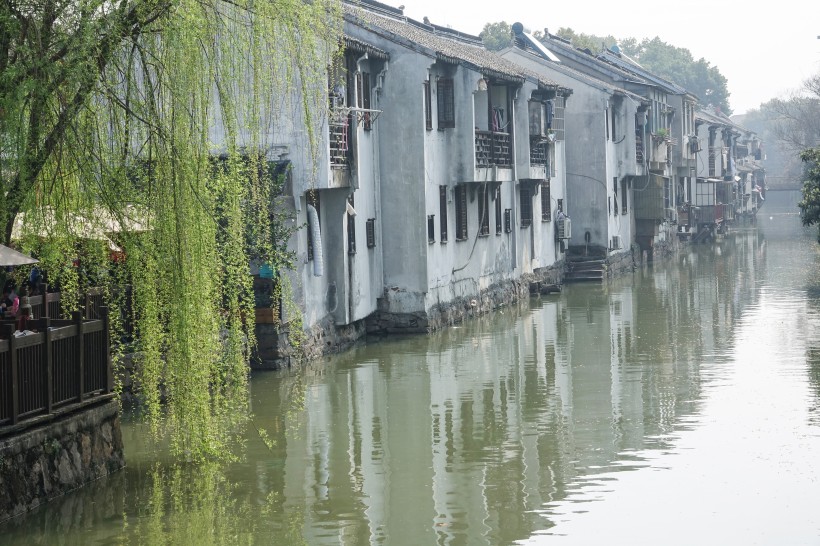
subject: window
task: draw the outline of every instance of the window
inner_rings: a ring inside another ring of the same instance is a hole
[[[355,216],[349,213],[345,216],[347,216],[347,232],[348,254],[356,254],[356,243],[355,220]],[[348,202],[352,208],[354,205],[354,196],[350,195],[348,198]]]
[[[455,128],[455,123],[454,92],[453,78],[438,78],[437,83],[437,97],[438,129]]]
[[[606,140],[610,140],[611,138],[610,134],[609,115],[610,109],[606,107],[605,111],[605,115],[606,135]]]
[[[306,203],[314,207],[317,213],[317,217],[320,218],[320,203],[318,190],[309,190],[306,194]],[[307,233],[307,260],[313,260],[314,256],[312,230],[308,224]]]
[[[618,178],[613,176],[613,194],[614,206],[612,212],[613,216],[617,216],[619,214],[618,199]]]
[[[617,141],[616,128],[616,110],[613,106],[609,110],[609,121],[610,125],[609,132],[613,141]]]
[[[424,97],[425,119],[425,126],[427,130],[433,130],[432,111],[432,107],[431,92],[430,83],[429,79],[424,81]]]
[[[550,119],[550,127],[555,134],[555,140],[564,140],[565,136],[564,131],[564,121],[565,97],[557,97],[547,102],[551,105],[552,115],[548,115],[548,119]]]
[[[621,194],[622,214],[625,215],[628,213],[627,192],[627,180],[625,177],[621,182]]]
[[[362,72],[362,98],[361,107],[368,110],[371,109],[371,96],[370,73],[366,72]],[[372,120],[370,112],[366,112],[363,117],[363,129],[367,131],[372,130]]]
[[[427,220],[428,243],[435,243],[435,215],[427,215]]]
[[[478,201],[479,234],[479,235],[484,236],[489,235],[489,197],[490,189],[488,184],[483,184],[481,188],[480,195]]]
[[[521,228],[529,227],[532,223],[533,214],[532,209],[532,202],[530,188],[522,186],[520,189],[520,208],[521,222],[520,224]]]
[[[497,187],[495,193],[495,222],[496,234],[499,235],[502,233],[502,213],[501,196],[501,192],[500,187]]]
[[[467,190],[466,185],[460,184],[455,187],[456,229],[456,240],[461,241],[466,240],[468,236],[467,207]]]
[[[366,240],[368,248],[373,248],[376,246],[375,233],[375,218],[369,218],[366,222]]]
[[[543,222],[551,221],[551,208],[550,185],[550,180],[544,180],[541,184],[540,194],[541,196],[541,218]]]
[[[511,209],[507,208],[509,209],[505,209],[504,214],[504,229],[506,233],[510,233],[512,230],[512,228]]]
[[[440,200],[440,241],[443,243],[447,242],[448,238],[447,204],[447,186],[439,186]]]

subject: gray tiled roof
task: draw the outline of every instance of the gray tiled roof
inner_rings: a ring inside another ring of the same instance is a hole
[[[379,9],[380,5],[373,9],[367,9],[371,4],[365,0],[353,3],[345,3],[344,8],[346,21],[365,29],[394,38],[411,45],[420,46],[442,61],[470,66],[488,76],[514,81],[522,82],[526,79],[535,82],[544,87],[568,91],[555,82],[485,49],[479,38],[450,29],[420,22],[404,17],[397,9],[393,14],[387,9]]]
[[[389,60],[389,54],[383,50],[355,38],[345,35],[344,38],[344,44],[346,49],[363,52],[366,52],[373,57],[383,60]]]

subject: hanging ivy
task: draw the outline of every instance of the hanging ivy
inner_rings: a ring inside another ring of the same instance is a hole
[[[68,311],[91,284],[102,287],[109,301],[116,303],[131,286],[133,317],[115,317],[114,354],[134,351],[139,355],[138,382],[145,415],[156,433],[168,433],[175,452],[193,460],[224,455],[238,420],[246,419],[248,358],[253,345],[254,300],[249,265],[252,259],[281,271],[293,264],[286,245],[289,232],[271,206],[277,196],[270,165],[276,145],[300,133],[309,157],[317,156],[316,121],[325,114],[326,70],[341,35],[341,7],[337,0],[100,0],[20,2],[0,6],[0,156],[3,188],[0,212],[5,238],[38,255],[52,285],[58,284]],[[134,335],[125,335],[121,325],[134,319]]]

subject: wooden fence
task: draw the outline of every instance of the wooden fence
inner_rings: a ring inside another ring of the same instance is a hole
[[[16,336],[13,321],[0,321],[0,436],[17,430],[23,426],[98,400],[111,398],[113,379],[110,359],[108,307],[100,306],[95,309],[98,318],[84,320],[82,312],[73,312],[71,320],[53,320],[47,317],[29,321],[27,327],[31,333]],[[52,301],[47,294],[43,308],[48,308]]]

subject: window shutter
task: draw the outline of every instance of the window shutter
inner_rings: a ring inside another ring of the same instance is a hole
[[[375,218],[371,218],[366,221],[366,242],[368,248],[373,248],[376,246],[375,235]]]
[[[501,195],[501,191],[499,186],[495,193],[495,222],[496,234],[499,235],[502,233],[502,214]]]
[[[448,228],[447,205],[447,186],[439,186],[440,196],[440,238],[441,242],[447,242],[448,238]]]
[[[550,180],[546,180],[541,183],[541,211],[542,221],[551,221],[551,207],[550,184]]]
[[[456,240],[466,240],[468,237],[468,231],[467,196],[466,186],[461,184],[456,186],[456,215],[457,229]]]
[[[432,113],[431,94],[430,81],[425,79],[424,84],[424,95],[425,117],[425,126],[427,130],[433,130]]]

